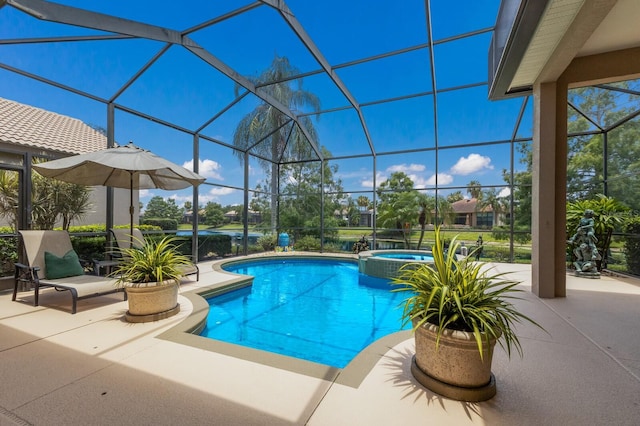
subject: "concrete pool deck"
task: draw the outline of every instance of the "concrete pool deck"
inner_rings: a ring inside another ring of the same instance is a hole
[[[603,276],[599,281],[567,276],[567,298],[540,299],[530,293],[530,265],[495,264],[497,271],[513,271],[512,278],[523,281],[524,299],[516,304],[548,330],[549,335],[529,325],[521,325],[518,333],[525,353],[522,360],[515,353],[509,361],[504,351],[497,348],[493,365],[499,393],[492,400],[480,403],[463,403],[441,397],[422,388],[409,372],[414,344],[410,332],[402,332],[376,343],[342,371],[319,366],[320,375],[299,370],[295,361],[253,351],[248,355],[239,347],[226,352],[206,343],[181,342],[171,338],[201,307],[193,293],[229,280],[229,275],[212,269],[212,263],[200,263],[200,282],[186,280],[181,290],[181,311],[177,316],[153,323],[129,324],[122,319],[127,307],[120,294],[79,301],[77,315],[69,314],[69,295],[45,290],[41,295],[41,307],[32,307],[33,293],[19,293],[19,302],[11,302],[11,291],[0,292],[0,425],[137,425],[141,424],[300,425],[381,425],[451,424],[560,425],[637,425],[640,414],[640,281]],[[209,340],[189,335],[186,340]]]

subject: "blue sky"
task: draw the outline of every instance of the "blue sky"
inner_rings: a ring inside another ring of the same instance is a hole
[[[424,48],[366,63],[352,63],[366,58],[427,43],[424,0],[404,0],[395,3],[379,0],[323,1],[290,0],[286,3],[361,107],[376,153],[434,147],[436,142],[442,147],[510,140],[523,99],[495,102],[487,101],[487,56],[490,31],[460,40],[448,41],[451,36],[492,27],[498,10],[499,0],[467,1],[463,5],[445,0],[431,0],[436,78],[437,96],[437,135],[434,129],[434,95],[403,97],[433,91],[430,50]],[[0,44],[0,62],[107,99],[113,96],[145,63],[163,47],[162,43],[136,39],[90,42]],[[194,131],[234,100],[234,83],[182,47],[173,45],[141,78],[116,99],[117,103]],[[196,42],[242,75],[256,75],[268,66],[275,55],[286,56],[303,73],[321,69],[319,64],[300,42],[277,12],[266,5],[188,35]],[[417,187],[433,187],[436,175],[442,189],[466,186],[472,179],[487,185],[503,185],[502,170],[510,165],[510,148],[508,143],[441,150],[437,162],[433,151],[377,156],[375,172],[378,185],[394,171],[403,171],[411,176]],[[243,0],[174,2],[163,1],[77,1],[58,2],[181,31],[253,2]],[[303,78],[303,88],[319,96],[323,110],[331,110],[314,122],[321,143],[336,157],[371,154],[356,112],[352,109],[334,111],[350,104],[324,73]],[[102,104],[0,69],[0,96],[81,119],[88,124],[106,126],[106,107]],[[188,168],[193,164],[192,136],[117,110],[115,132],[117,142],[133,142]],[[200,142],[200,173],[207,178],[207,184],[201,187],[200,202],[215,201],[224,205],[242,202],[242,192],[226,187],[243,187],[243,166],[228,148],[208,142]],[[94,30],[39,21],[7,6],[0,8],[0,39],[100,34]],[[374,171],[372,157],[336,160],[345,190],[354,194],[372,189]],[[258,104],[251,94],[203,130],[204,134],[230,144],[238,121]],[[192,197],[189,190],[173,193],[153,190],[141,193],[143,203],[153,196],[174,197],[181,204]],[[250,189],[266,177],[256,161],[250,163]],[[518,136],[531,137],[530,104]],[[375,103],[382,99],[400,99],[391,103]]]

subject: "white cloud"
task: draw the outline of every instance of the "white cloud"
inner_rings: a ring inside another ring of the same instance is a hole
[[[510,188],[506,187],[505,187],[498,193],[498,197],[503,198],[509,197],[511,194]]]
[[[188,201],[192,201],[193,196],[192,193],[187,193],[181,194],[175,193],[173,194],[163,198],[166,200],[171,199],[175,200],[176,204],[180,206],[184,205],[184,202]]]
[[[343,180],[348,179],[365,179],[372,174],[370,169],[361,168],[353,171],[346,171],[339,170],[334,176]]]
[[[453,176],[447,173],[439,173],[437,176],[437,182],[439,186],[449,184],[453,182]],[[425,181],[426,185],[433,186],[436,184],[436,175],[434,174]]]
[[[226,203],[221,203],[221,197],[231,194],[235,191],[231,188],[217,187],[212,187],[209,191],[205,192],[200,192],[198,201],[200,205],[204,205],[210,202],[215,202],[224,204]]]
[[[199,170],[198,174],[206,178],[214,179],[222,181],[224,179],[221,174],[221,166],[218,162],[209,159],[199,160]],[[189,160],[183,164],[183,167],[193,171],[193,160]]]
[[[360,183],[363,188],[372,189],[373,187],[373,181],[371,180],[362,180]]]
[[[182,194],[175,193],[167,196],[162,196],[163,200],[173,199],[178,207],[183,207],[186,201],[192,202],[192,194],[188,193]],[[148,190],[140,190],[140,200],[143,204],[142,212],[146,211],[146,206],[150,198],[151,198],[155,195]],[[144,191],[144,196],[149,198],[149,199],[142,200],[142,194]]]
[[[371,189],[373,188],[373,180],[367,179],[360,181],[362,187],[364,188]]]
[[[388,180],[389,175],[395,172],[403,172],[411,179],[414,184],[414,187],[419,188],[425,187],[429,185],[429,180],[424,177],[421,173],[427,169],[424,165],[416,164],[412,164],[408,165],[404,164],[390,166],[383,172],[378,172],[376,176],[376,185],[378,187]],[[373,188],[373,179],[363,179],[361,182],[361,187],[370,189]]]
[[[407,173],[414,172],[422,172],[427,168],[423,165],[413,163],[408,165],[406,164],[393,165],[387,168],[387,171],[391,173],[396,172],[403,172],[409,174]]]
[[[379,171],[376,175],[376,184],[378,188],[383,182],[387,180],[387,176],[380,172]],[[373,187],[373,180],[371,179],[364,179],[360,181],[362,188],[372,189]]]
[[[219,187],[215,187],[211,189],[208,192],[209,195],[218,196],[228,195],[234,192],[234,190],[230,188]]]
[[[450,169],[450,173],[457,175],[468,175],[479,171],[483,169],[491,169],[495,168],[491,164],[491,159],[487,157],[474,153],[465,158],[466,157],[461,157],[455,165]]]
[[[408,177],[411,179],[414,184],[414,188],[422,188],[428,185],[428,180],[426,179],[422,176],[414,174],[408,174]]]

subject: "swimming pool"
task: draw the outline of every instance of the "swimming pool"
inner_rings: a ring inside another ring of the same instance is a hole
[[[222,267],[226,271],[255,276],[253,285],[208,299],[210,308],[206,326],[200,335],[205,337],[303,359],[339,368],[343,368],[362,350],[377,339],[402,329],[400,304],[406,295],[390,292],[391,287],[388,280],[367,276],[359,273],[357,263],[348,261],[313,259],[272,259],[228,264]]]

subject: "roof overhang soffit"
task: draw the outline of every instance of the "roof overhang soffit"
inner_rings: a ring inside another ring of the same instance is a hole
[[[581,52],[582,48],[619,0],[503,0],[498,17],[489,53],[490,73],[490,98],[495,100],[514,96],[531,95],[533,84],[555,81]],[[617,50],[612,45],[611,50]]]

